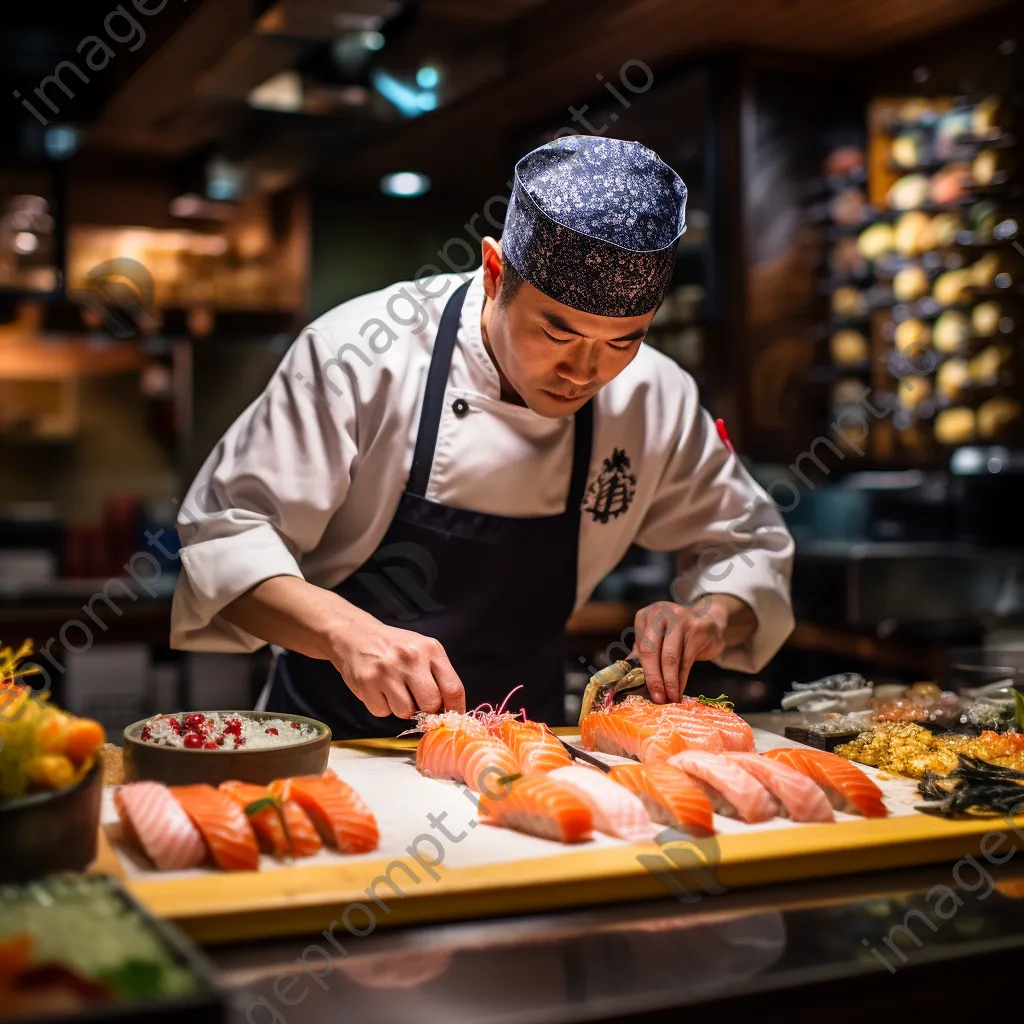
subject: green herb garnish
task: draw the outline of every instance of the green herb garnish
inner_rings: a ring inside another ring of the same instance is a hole
[[[1013,691],[1015,703],[1015,725],[1019,731],[1024,732],[1024,695],[1014,687]]]
[[[280,821],[288,847],[290,856],[294,856],[294,846],[284,812],[284,804],[280,798],[272,794],[268,794],[245,806],[245,812],[248,817],[253,817],[270,807],[275,811]]]
[[[716,698],[711,698],[704,695],[697,696],[697,701],[707,706],[718,707],[723,709],[733,711],[734,705],[727,695],[723,693]]]

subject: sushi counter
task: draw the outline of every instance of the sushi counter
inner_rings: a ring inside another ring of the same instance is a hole
[[[1012,815],[949,814],[957,755],[947,782],[909,778],[880,768],[875,735],[889,737],[884,720],[858,738],[870,766],[795,740],[782,726],[801,712],[743,720],[720,699],[684,697],[676,704],[653,705],[636,671],[623,661],[617,677],[589,688],[578,729],[555,730],[502,708],[419,716],[412,736],[332,744],[322,723],[252,711],[162,714],[126,729],[123,747],[100,747],[98,728],[20,690],[21,714],[0,729],[2,782],[28,793],[0,805],[0,870],[32,876],[47,829],[21,827],[19,816],[84,792],[79,804],[95,808],[88,870],[0,887],[0,994],[28,1021],[57,976],[65,1021],[78,1019],[72,1009],[121,994],[135,1013],[188,1010],[198,1020],[335,1020],[339,1004],[357,1020],[554,1020],[615,1019],[721,999],[753,999],[832,976],[864,976],[890,999],[909,997],[930,963],[987,953],[987,971],[1024,942],[1024,882],[1011,857],[1024,837]],[[856,701],[860,685],[844,677],[804,690],[799,700]],[[1006,795],[1017,773],[999,763],[978,793]],[[59,923],[64,912],[85,917],[80,935],[104,934],[84,951]],[[17,865],[20,842],[37,850]]]

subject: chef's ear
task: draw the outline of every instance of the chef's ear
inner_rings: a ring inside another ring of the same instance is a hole
[[[491,300],[495,300],[500,289],[502,273],[502,264],[501,243],[492,237],[487,236],[482,239],[483,282],[486,296]]]

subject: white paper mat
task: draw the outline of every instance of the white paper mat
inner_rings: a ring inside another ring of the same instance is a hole
[[[316,855],[294,861],[295,866],[305,867],[363,860],[402,859],[415,868],[411,849],[419,836],[433,836],[438,846],[423,838],[418,848],[424,863],[441,862],[448,869],[551,856],[559,852],[627,845],[624,841],[598,834],[586,844],[566,845],[490,826],[478,826],[475,799],[465,788],[453,782],[434,780],[421,776],[413,766],[414,751],[386,753],[332,747],[329,763],[340,777],[353,786],[374,812],[380,829],[380,848],[368,854],[348,855],[325,849]],[[119,841],[120,828],[113,802],[113,787],[104,790],[101,820],[129,878],[150,879],[200,876],[216,869],[205,867],[176,872],[157,872],[142,855]],[[913,781],[886,776],[868,767],[865,772],[879,784],[891,815],[911,815],[921,801]],[[715,826],[720,835],[808,827],[781,817],[753,825],[715,814]],[[755,729],[755,740],[758,751],[797,744],[771,733]],[[259,869],[271,871],[291,866],[262,854]],[[606,763],[629,763],[627,759],[599,754]],[[431,826],[429,814],[454,838],[447,838],[441,828]],[[836,821],[863,819],[836,812]]]

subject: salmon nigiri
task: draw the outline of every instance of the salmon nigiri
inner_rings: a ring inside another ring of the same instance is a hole
[[[714,834],[713,810],[707,795],[686,773],[666,763],[617,765],[612,768],[608,777],[639,797],[653,820],[661,824],[702,835]]]
[[[821,822],[834,820],[833,808],[819,786],[810,779],[780,761],[765,758],[755,753],[743,752],[730,752],[725,756],[759,781],[778,801],[781,813],[798,822]]]
[[[171,794],[198,829],[215,863],[224,870],[257,870],[259,862],[259,846],[256,836],[244,811],[232,797],[206,784],[169,787]]]
[[[516,718],[505,718],[494,727],[494,733],[510,750],[524,774],[550,771],[558,768],[570,766],[572,759],[563,745],[546,724],[540,722],[526,721]]]
[[[461,781],[475,791],[493,790],[498,779],[521,774],[520,766],[508,746],[499,739],[490,735],[483,723],[470,716],[452,712],[420,716],[418,722],[423,735],[418,744],[416,760],[417,769],[428,777]]]
[[[270,792],[285,801],[295,800],[308,814],[325,842],[344,852],[359,853],[371,851],[377,848],[379,841],[378,825],[372,812],[355,790],[340,778],[323,776],[299,776],[275,781],[270,784]]]
[[[879,788],[863,771],[841,756],[807,747],[783,747],[767,751],[763,756],[788,766],[809,778],[822,788],[833,807],[837,810],[860,814],[866,817],[882,817],[888,814]]]
[[[159,870],[177,870],[198,866],[206,859],[206,849],[199,831],[165,785],[150,781],[142,781],[119,786],[114,793],[114,803],[125,831],[136,840]]]
[[[504,790],[496,790],[494,795],[482,795],[480,801],[481,823],[506,827],[533,835],[566,843],[578,842],[591,838],[594,824],[590,807],[575,791],[554,781],[546,773],[517,778],[505,784]]]
[[[751,823],[768,820],[777,814],[778,805],[774,797],[755,777],[721,754],[714,754],[703,751],[685,751],[669,758],[669,764],[684,771],[704,788],[715,810],[719,813]]]
[[[641,707],[625,702],[606,711],[596,711],[585,717],[580,724],[581,742],[585,748],[651,762],[665,759],[672,754],[687,748],[685,737],[666,722],[662,722],[653,714]]]
[[[283,800],[280,805],[280,813],[275,807],[266,806],[248,817],[258,839],[276,858],[312,856],[322,848],[321,838],[309,817],[300,805],[294,800]],[[228,781],[221,784],[219,788],[233,798],[244,810],[257,802],[273,796],[267,787],[236,781]]]
[[[661,831],[661,826],[654,824],[641,799],[625,787],[615,782],[598,768],[570,765],[552,770],[548,775],[552,780],[576,793],[589,807],[592,813],[595,830],[633,842],[650,840]]]

